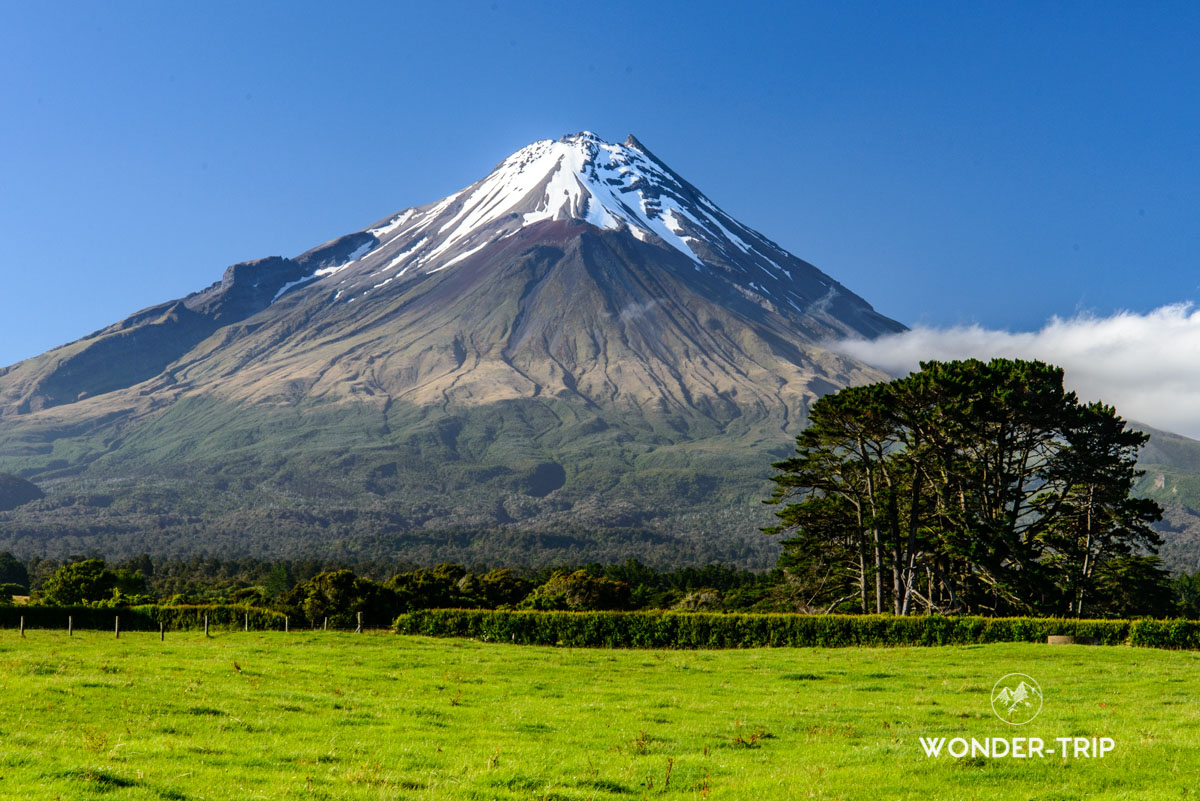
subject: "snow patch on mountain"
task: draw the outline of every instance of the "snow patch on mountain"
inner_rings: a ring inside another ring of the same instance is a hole
[[[376,228],[368,229],[367,232],[377,238],[381,238],[395,231],[412,217],[416,213],[416,209],[409,209],[397,215],[389,222],[382,226]]]
[[[276,292],[271,301],[273,303],[293,288],[306,284],[320,277],[315,273],[312,275],[306,276],[296,280],[286,283]]]
[[[344,262],[317,270],[312,277],[324,277],[338,274],[355,263],[368,253],[375,249],[378,244],[378,241],[368,241],[349,254]]]

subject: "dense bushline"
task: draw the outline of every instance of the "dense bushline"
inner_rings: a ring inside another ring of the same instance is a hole
[[[110,566],[99,558],[75,558],[64,563],[36,558],[22,564],[7,554],[0,554],[0,570],[24,582],[10,586],[13,595],[32,590],[32,603],[112,608],[151,604],[243,604],[288,614],[296,625],[323,624],[352,628],[360,612],[367,626],[388,626],[397,615],[414,609],[448,607],[475,608],[525,608],[551,610],[680,608],[721,610],[778,608],[773,594],[778,576],[715,565],[658,572],[632,559],[621,564],[524,571],[504,569],[471,571],[453,563],[424,569],[409,565],[344,565],[315,561],[270,563],[259,560],[198,559],[157,561],[146,555]]]
[[[398,617],[394,625],[396,633],[446,637],[467,637],[493,642],[580,647],[663,648],[722,648],[964,645],[1006,642],[1044,642],[1049,635],[1069,635],[1093,644],[1200,650],[1200,620],[1097,620],[1015,617],[1008,618],[876,615],[729,614],[657,612],[551,612],[456,610],[420,610]]]
[[[1005,642],[1044,642],[1048,635],[1070,635],[1103,645],[1131,645],[1170,648],[1200,648],[1200,621],[1094,620],[1015,617],[1011,618],[872,615],[721,614],[661,612],[566,612],[538,613],[521,611],[423,610],[399,616],[393,625],[398,633],[432,636],[467,637],[496,642],[582,647],[705,648],[888,646],[956,645]]]

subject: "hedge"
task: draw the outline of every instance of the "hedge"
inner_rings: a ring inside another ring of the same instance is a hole
[[[846,646],[918,646],[1020,642],[1044,642],[1048,635],[1063,634],[1085,638],[1097,644],[1200,650],[1200,620],[1084,620],[1045,618],[1006,618],[870,615],[866,616],[644,612],[571,612],[459,610],[422,610],[399,616],[393,625],[396,633],[473,638],[485,641],[582,647],[665,648],[839,647]],[[124,631],[158,631],[160,621],[170,630],[202,630],[206,614],[212,629],[242,629],[248,614],[252,630],[283,630],[284,614],[266,609],[236,605],[145,605],[126,608],[27,606],[0,606],[0,628],[16,628],[22,616],[27,629],[65,629],[70,615],[75,629],[111,630],[118,615]]]
[[[583,647],[680,648],[822,647],[915,645],[919,646],[1011,642],[1044,642],[1049,634],[1073,635],[1102,645],[1124,644],[1130,637],[1130,620],[1085,620],[1042,618],[998,618],[937,616],[742,614],[647,612],[553,612],[466,610],[420,610],[398,617],[393,625],[396,633],[446,637],[464,637],[488,641]],[[1192,637],[1200,633],[1189,628]]]
[[[1179,619],[1164,620],[1141,619],[1131,622],[1129,642],[1135,646],[1177,649],[1200,649],[1200,621]]]
[[[207,615],[210,628],[225,629],[239,629],[244,627],[247,614],[251,630],[284,629],[284,615],[271,610],[239,605],[180,605],[176,606],[144,605],[122,608],[67,606],[19,605],[0,607],[0,627],[16,628],[23,616],[26,629],[66,629],[69,616],[74,628],[81,630],[110,630],[114,628],[114,617],[120,617],[120,626],[123,631],[158,631],[160,622],[170,630],[202,629]]]

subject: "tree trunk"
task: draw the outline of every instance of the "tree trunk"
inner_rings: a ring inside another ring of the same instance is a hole
[[[874,548],[874,560],[875,610],[878,615],[883,613],[883,589],[882,584],[883,560],[883,548],[878,523],[878,512],[874,474],[870,458],[864,441],[859,437],[858,444],[860,457],[863,462],[867,484],[868,496],[872,519],[871,529]]]
[[[1089,488],[1085,530],[1086,534],[1083,563],[1079,585],[1076,594],[1076,605],[1075,614],[1078,616],[1082,615],[1083,598],[1093,565],[1091,557],[1091,550],[1093,543],[1093,518],[1092,511],[1095,489],[1094,485]]]

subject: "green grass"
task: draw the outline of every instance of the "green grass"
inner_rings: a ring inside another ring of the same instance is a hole
[[[165,645],[152,633],[107,634],[30,631],[24,641],[8,630],[0,632],[0,798],[44,799],[698,799],[1174,799],[1196,797],[1200,758],[1200,654],[1143,649],[1015,644],[938,648],[693,651],[569,650],[370,634],[276,633],[169,634]],[[918,743],[919,736],[959,737],[1106,736],[1116,739],[1115,752],[1102,760],[928,759]],[[1008,671],[1032,674],[1045,690],[1045,707],[1036,721],[1018,729],[996,720],[988,706],[992,685]]]

